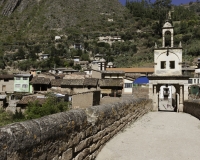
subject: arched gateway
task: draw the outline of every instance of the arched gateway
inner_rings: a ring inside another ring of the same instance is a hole
[[[156,45],[158,44],[155,45],[154,54],[154,73],[153,75],[148,77],[149,79],[149,98],[153,100],[153,104],[155,112],[156,111],[160,110],[167,111],[183,111],[183,104],[184,100],[188,100],[188,81],[189,77],[187,76],[183,76],[182,73],[182,49],[181,42],[178,47],[174,47],[173,34],[174,36],[174,28],[170,22],[168,21],[167,20],[162,29],[162,40],[163,40],[161,49]],[[166,40],[165,38],[166,32],[171,32],[170,37],[171,35],[170,41],[170,45],[166,47]]]

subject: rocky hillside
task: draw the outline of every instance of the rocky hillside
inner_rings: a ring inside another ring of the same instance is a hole
[[[106,18],[121,17],[124,15],[125,9],[117,0],[89,0],[85,1],[75,0],[0,0],[1,14],[4,16],[0,20],[4,25],[1,28],[4,33],[3,28],[7,28],[7,30],[12,32],[17,31],[14,29],[21,30],[22,28],[26,31],[27,30],[37,31],[46,30],[61,30],[73,26],[91,22],[94,23],[99,23],[99,20],[106,17]]]

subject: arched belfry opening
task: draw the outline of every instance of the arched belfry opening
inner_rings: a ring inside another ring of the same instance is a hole
[[[172,24],[167,21],[164,25],[162,29],[162,35],[163,43],[162,47],[167,48],[165,47],[169,47],[173,48],[174,44],[172,43],[174,43],[174,39],[173,37],[174,33],[174,29],[172,25]]]
[[[172,44],[171,39],[171,32],[170,31],[166,31],[164,37],[165,35],[165,47],[171,47],[171,42]]]

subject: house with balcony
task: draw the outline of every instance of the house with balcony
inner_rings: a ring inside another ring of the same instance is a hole
[[[14,75],[14,92],[27,93],[32,93],[33,89],[32,90],[32,85],[29,84],[31,83],[29,83],[32,78],[32,75],[30,74],[18,74]]]

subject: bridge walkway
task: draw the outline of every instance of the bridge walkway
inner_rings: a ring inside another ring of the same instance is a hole
[[[188,114],[183,113],[169,112],[150,112],[134,123],[131,124],[117,135],[110,140],[103,148],[95,160],[200,160],[200,120]]]

